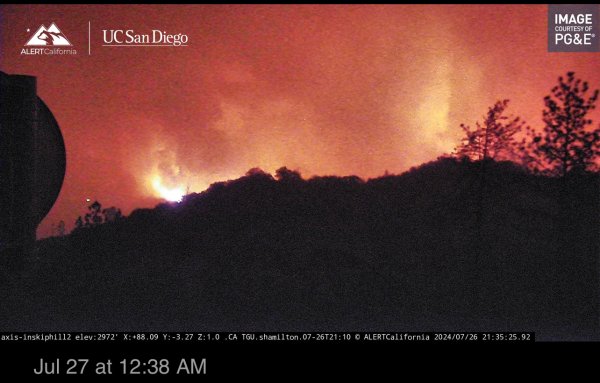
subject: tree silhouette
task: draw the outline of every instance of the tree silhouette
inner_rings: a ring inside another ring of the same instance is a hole
[[[497,101],[494,106],[489,108],[487,115],[484,119],[484,124],[476,123],[477,128],[473,130],[468,126],[461,124],[461,127],[466,134],[461,145],[457,148],[455,153],[457,157],[468,157],[473,160],[482,160],[486,159],[503,160],[512,160],[516,159],[516,152],[517,144],[514,139],[514,135],[522,130],[525,123],[518,117],[512,118],[502,115],[508,106],[509,99],[501,101]]]
[[[279,181],[290,182],[295,182],[302,181],[302,179],[301,174],[297,171],[291,170],[284,166],[276,170],[276,174],[275,178]]]
[[[94,201],[88,208],[88,212],[83,218],[79,216],[75,223],[75,228],[77,229],[94,227],[104,223],[117,220],[122,218],[122,214],[121,210],[114,207],[103,209],[102,210],[101,205],[98,201]]]
[[[543,113],[543,119],[545,126],[541,134],[529,129],[529,134],[532,139],[529,146],[528,161],[527,165],[534,170],[545,174],[563,176],[570,172],[595,171],[599,168],[596,162],[600,156],[600,126],[592,131],[585,130],[587,126],[592,124],[592,120],[587,118],[587,113],[595,108],[594,104],[598,97],[599,92],[597,89],[586,101],[585,94],[589,89],[588,83],[574,78],[574,72],[568,72],[566,79],[559,77],[559,85],[552,88],[552,95],[544,97],[545,109]]]
[[[250,169],[246,172],[245,176],[249,177],[258,176],[271,176],[258,167],[255,167]]]
[[[462,143],[456,150],[455,155],[460,158],[464,159],[480,160],[478,167],[478,179],[476,191],[474,208],[475,218],[474,225],[475,239],[472,254],[473,258],[470,264],[471,269],[468,273],[471,277],[470,284],[472,289],[471,294],[472,304],[476,311],[480,310],[480,303],[483,299],[481,291],[482,281],[479,271],[489,249],[488,245],[490,232],[485,227],[486,218],[489,213],[486,209],[486,199],[489,199],[489,183],[488,168],[493,160],[518,160],[517,151],[518,145],[514,138],[515,134],[519,133],[526,123],[518,117],[508,117],[503,114],[508,107],[509,99],[495,102],[494,107],[490,106],[482,124],[477,121],[475,130],[461,123],[461,127],[466,135]]]
[[[64,236],[65,234],[65,222],[62,220],[61,220],[58,225],[58,232],[59,236]]]
[[[101,204],[97,201],[93,202],[88,208],[90,212],[86,214],[84,218],[86,223],[87,227],[101,224],[103,220],[101,214]]]
[[[102,213],[104,217],[104,223],[120,219],[122,217],[122,213],[120,209],[118,209],[113,206],[114,207],[107,208],[102,210]]]

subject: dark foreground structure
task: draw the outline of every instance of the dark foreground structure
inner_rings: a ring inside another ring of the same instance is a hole
[[[62,186],[66,168],[66,156],[63,138],[56,120],[46,105],[37,95],[37,77],[21,75],[9,75],[1,71],[0,131],[0,273],[4,278],[22,272],[24,256],[32,253],[35,246],[37,227],[56,201]]]

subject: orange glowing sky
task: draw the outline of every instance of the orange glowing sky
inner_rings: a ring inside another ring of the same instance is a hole
[[[288,5],[110,6],[32,5],[0,6],[1,68],[6,73],[38,76],[38,94],[50,107],[61,127],[67,149],[67,174],[57,202],[38,230],[38,237],[50,236],[60,220],[66,221],[68,231],[90,203],[85,199],[98,200],[104,207],[117,206],[126,214],[139,207],[151,207],[162,201],[159,190],[175,199],[184,191],[202,191],[213,182],[236,178],[255,166],[272,173],[281,166],[298,170],[304,175],[357,175],[364,178],[381,176],[384,172],[398,173],[452,151],[461,136],[460,123],[474,125],[498,99],[510,99],[508,114],[519,115],[535,128],[541,128],[542,101],[561,75],[573,70],[594,89],[600,88],[600,53],[547,53],[547,5],[386,5]],[[151,34],[153,29],[188,35],[188,47],[103,47],[103,30],[131,29],[140,34]],[[55,22],[77,50],[77,56],[29,56],[19,54],[34,30]],[[88,55],[88,22],[91,22],[91,55]]]

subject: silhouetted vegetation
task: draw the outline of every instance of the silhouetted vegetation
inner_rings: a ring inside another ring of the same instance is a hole
[[[88,208],[89,212],[85,215],[83,220],[81,216],[76,220],[75,225],[75,230],[84,228],[88,228],[100,225],[108,222],[117,220],[121,218],[122,214],[121,210],[114,207],[103,209],[102,210],[101,205],[98,201],[94,201]],[[64,222],[63,227],[64,229]]]
[[[60,236],[64,236],[66,233],[65,222],[62,220],[61,220],[58,225],[58,235]]]
[[[519,117],[510,118],[502,114],[507,109],[509,100],[497,101],[494,106],[490,108],[482,124],[476,123],[477,128],[473,131],[468,125],[460,124],[466,135],[461,144],[456,150],[456,156],[460,157],[466,156],[473,160],[482,160],[486,159],[503,160],[516,160],[518,157],[517,152],[518,150],[514,135],[521,131],[525,124]]]
[[[488,161],[488,173],[480,220],[477,216],[481,162],[447,158],[415,168],[399,176],[386,176],[365,181],[357,177],[315,177],[307,180],[286,168],[278,169],[276,178],[256,168],[238,180],[213,184],[205,193],[187,195],[181,203],[164,203],[152,209],[138,209],[122,219],[39,242],[37,256],[29,261],[26,275],[2,294],[2,331],[357,331],[535,331],[538,339],[599,339],[598,255],[599,251],[599,176],[589,173],[561,179],[532,175],[513,163]],[[569,191],[569,209],[561,208],[561,195]]]
[[[527,159],[527,164],[534,170],[550,175],[558,175],[563,176],[570,172],[598,171],[599,167],[598,160],[600,156],[600,126],[592,132],[586,127],[592,124],[592,120],[587,117],[590,110],[594,109],[599,92],[597,89],[587,100],[585,94],[589,90],[588,83],[574,78],[574,72],[569,72],[566,79],[559,77],[559,85],[552,88],[552,95],[544,98],[545,108],[543,112],[543,118],[545,125],[543,133],[529,132],[532,139],[530,146],[530,155]]]

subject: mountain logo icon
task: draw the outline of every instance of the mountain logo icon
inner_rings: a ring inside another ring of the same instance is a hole
[[[52,23],[48,29],[43,25],[38,29],[25,45],[26,46],[73,46],[66,37],[56,25],[55,23]]]

